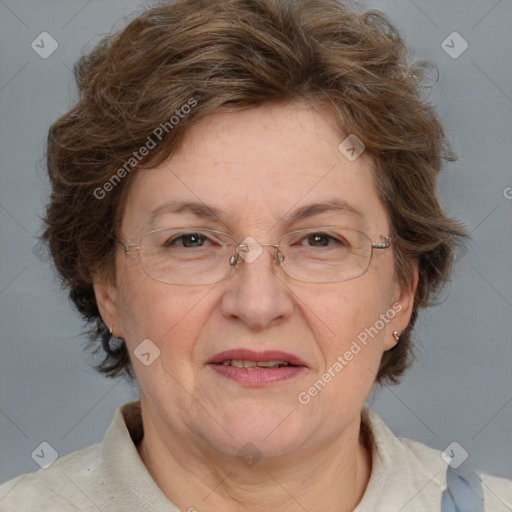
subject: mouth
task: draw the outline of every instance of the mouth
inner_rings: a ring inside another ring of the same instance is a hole
[[[295,355],[279,351],[271,351],[257,352],[245,349],[237,349],[223,352],[218,354],[208,361],[207,366],[211,367],[218,376],[233,380],[247,387],[262,387],[275,384],[294,377],[306,369],[307,365],[299,358]]]
[[[286,361],[259,361],[237,360],[227,360],[220,363],[224,366],[231,366],[239,368],[256,369],[267,368],[278,368],[288,366],[296,366]]]
[[[232,366],[240,368],[269,368],[289,366],[298,366],[307,367],[306,363],[296,355],[280,351],[254,351],[250,349],[234,349],[219,353],[210,359],[207,364],[220,364],[226,366]]]

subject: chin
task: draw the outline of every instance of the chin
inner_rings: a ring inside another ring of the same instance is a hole
[[[263,454],[269,456],[276,456],[293,451],[303,444],[308,434],[308,428],[306,428],[306,418],[301,422],[298,415],[289,408],[276,407],[271,409],[253,406],[223,414],[218,410],[215,416],[219,424],[212,430],[212,419],[207,424],[200,422],[199,428],[196,432],[201,438],[207,440],[221,452],[231,455],[236,454],[248,444],[253,445]]]

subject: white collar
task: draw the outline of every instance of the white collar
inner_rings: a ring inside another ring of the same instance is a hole
[[[408,512],[435,511],[440,509],[442,492],[446,489],[446,464],[442,459],[439,451],[415,441],[396,437],[376,412],[369,409],[363,409],[362,422],[370,428],[372,442],[372,473],[363,497],[354,512]],[[140,402],[129,402],[118,409],[103,441],[102,450],[106,473],[105,482],[122,502],[126,510],[181,512],[172,505],[157,485],[140,458],[134,442],[142,437],[142,423],[140,413]]]
[[[363,409],[362,421],[369,426],[372,436],[372,473],[363,497],[354,512],[408,512],[433,511],[440,510],[440,506],[443,492],[446,488],[446,475],[447,465],[441,457],[441,452],[418,442],[408,439],[396,437],[376,412],[369,409]]]

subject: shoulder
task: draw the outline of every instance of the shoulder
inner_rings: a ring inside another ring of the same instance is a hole
[[[512,512],[512,480],[475,471],[468,460],[456,470],[451,468],[442,451],[411,439],[395,436],[378,414],[368,408],[364,411],[363,420],[371,431],[373,468],[369,486],[372,493],[380,495],[375,507],[383,511],[402,510],[402,512],[425,510],[434,511],[446,511],[466,510],[488,512]],[[448,502],[458,507],[443,508]]]
[[[458,508],[454,510],[470,510],[486,512],[512,512],[512,480],[488,474],[474,469],[467,462],[462,466],[453,470],[447,463],[445,468],[446,482],[446,488],[444,493],[449,493]],[[418,461],[428,461],[429,459],[442,458],[443,452],[413,440],[402,438],[398,439]]]
[[[93,495],[101,484],[102,466],[101,445],[93,445],[59,458],[46,469],[41,469],[33,473],[27,473],[14,478],[0,486],[0,512],[28,512],[46,510],[59,511],[93,510],[96,506],[85,496]]]
[[[154,494],[158,495],[160,502],[166,502],[158,493],[158,489],[139,457],[134,442],[142,436],[142,424],[139,402],[131,402],[121,406],[117,409],[101,444],[92,445],[59,458],[48,467],[34,472],[21,475],[0,486],[0,512],[37,512],[49,510],[53,512],[90,511],[107,510],[112,511],[143,510],[144,496],[149,496],[154,502]]]
[[[480,472],[477,476],[481,481],[483,493],[483,499],[485,507],[485,512],[508,512],[512,511],[512,480],[499,477]]]
[[[464,511],[469,510],[476,512],[512,512],[512,480],[488,474],[474,469],[466,461],[465,465],[453,470],[447,463],[444,471],[446,486],[442,495],[449,494],[443,502],[455,503],[456,508],[446,508],[447,511],[458,510]],[[430,459],[432,463],[436,458],[442,458],[443,452],[413,440],[403,438],[399,439],[409,452],[410,456],[425,464]],[[445,508],[440,509],[444,512]]]

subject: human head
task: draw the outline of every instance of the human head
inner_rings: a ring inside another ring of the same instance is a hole
[[[396,382],[410,362],[413,354],[412,330],[420,309],[429,306],[449,276],[455,246],[465,232],[443,214],[436,197],[436,179],[444,160],[455,160],[433,107],[422,103],[409,69],[406,48],[396,29],[381,12],[357,13],[335,0],[276,1],[272,0],[210,2],[206,0],[179,0],[151,8],[138,15],[124,30],[103,39],[92,52],[78,60],[75,71],[80,97],[75,106],[52,125],[48,139],[48,167],[52,184],[52,196],[47,210],[45,235],[58,271],[70,292],[71,299],[85,319],[93,325],[93,339],[107,350],[100,369],[112,377],[130,369],[130,359],[124,345],[116,351],[109,348],[110,333],[100,317],[92,284],[93,276],[98,270],[115,279],[115,254],[123,207],[136,171],[157,166],[179,149],[190,127],[217,112],[233,112],[266,104],[285,103],[300,99],[332,110],[343,133],[355,135],[366,147],[364,155],[372,160],[378,192],[390,221],[397,282],[409,287],[412,267],[417,264],[419,276],[411,319],[397,346],[384,353],[377,380]],[[157,143],[144,157],[126,165],[137,151],[148,144],[149,138]]]

